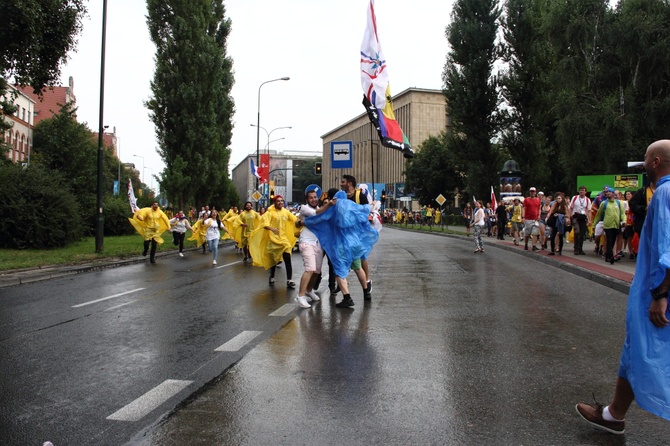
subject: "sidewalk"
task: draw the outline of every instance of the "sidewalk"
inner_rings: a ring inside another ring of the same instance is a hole
[[[585,256],[573,256],[573,244],[565,243],[562,256],[547,256],[548,251],[525,251],[522,243],[518,246],[514,245],[511,238],[507,237],[504,241],[484,236],[483,241],[485,248],[494,247],[530,257],[534,259],[565,270],[627,294],[635,271],[635,260],[631,260],[627,257],[611,265],[605,262],[603,258],[593,254],[594,242],[585,241],[584,246]],[[87,272],[139,263],[148,261],[145,257],[140,256],[126,259],[114,259],[84,264],[0,271],[0,288],[13,286],[57,278]],[[463,239],[467,239],[463,226],[446,226],[445,228],[461,234],[449,234],[433,231],[432,234]],[[414,230],[419,232],[432,233],[426,230],[418,231],[419,225],[415,229],[410,225],[406,226],[402,225],[403,230]],[[158,258],[177,254],[177,250],[157,254]],[[384,227],[391,229],[391,224]]]

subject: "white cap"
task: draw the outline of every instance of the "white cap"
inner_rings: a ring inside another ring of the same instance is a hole
[[[536,191],[536,188],[534,187],[532,187],[528,190],[531,191]]]

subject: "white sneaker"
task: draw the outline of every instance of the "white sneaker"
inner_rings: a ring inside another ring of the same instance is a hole
[[[313,291],[307,291],[306,293],[306,297],[313,301],[320,301],[320,297]]]
[[[215,260],[213,260],[213,265],[217,265],[217,261]]]
[[[294,298],[295,302],[302,308],[309,308],[311,307],[304,296],[296,296],[298,297]]]
[[[180,252],[179,255],[179,257],[184,257],[183,253]]]

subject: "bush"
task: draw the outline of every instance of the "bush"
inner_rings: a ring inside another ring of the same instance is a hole
[[[104,236],[130,235],[136,232],[128,220],[132,215],[127,197],[123,196],[116,197],[112,196],[107,196],[104,200]]]
[[[69,190],[62,176],[56,172],[32,165],[25,169],[16,165],[0,166],[0,247],[16,249],[36,248],[40,249],[62,247],[79,240],[83,234],[83,225],[79,219],[80,209],[75,197]]]

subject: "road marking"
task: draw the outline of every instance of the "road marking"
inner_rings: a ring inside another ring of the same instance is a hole
[[[106,297],[91,301],[76,305],[73,305],[72,308],[77,308],[92,304],[111,299],[125,295],[144,290],[146,288],[140,288],[132,290],[121,293]]]
[[[141,419],[169,399],[191,384],[194,381],[176,380],[167,380],[111,415],[106,418],[110,420],[135,422]]]
[[[285,316],[289,314],[294,310],[295,310],[296,306],[295,304],[286,304],[276,310],[268,316]]]
[[[233,352],[237,351],[243,347],[259,335],[262,334],[262,331],[244,331],[239,334],[224,344],[214,350],[217,351],[222,352],[224,351]]]
[[[235,262],[219,266],[218,266],[214,269],[218,269],[230,266],[237,264],[242,263],[242,261],[239,261]]]

